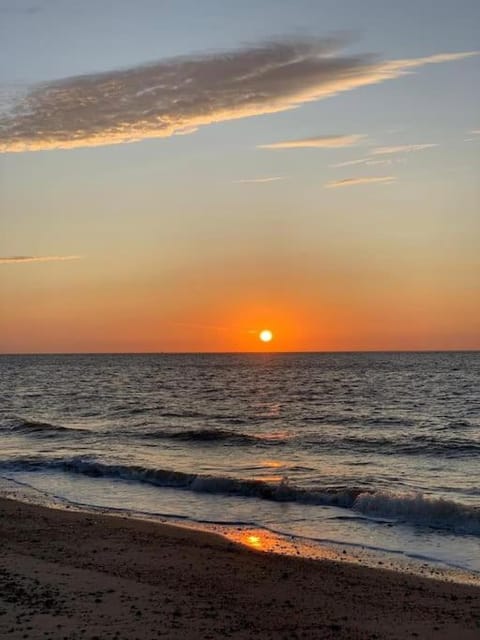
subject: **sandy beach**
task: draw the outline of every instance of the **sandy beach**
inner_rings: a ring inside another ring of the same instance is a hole
[[[480,590],[473,586],[444,582],[377,569],[330,561],[316,561],[257,552],[232,543],[217,535],[178,527],[117,517],[58,510],[2,499],[0,505],[0,638],[107,638],[144,639],[161,637],[186,639],[255,638],[269,639],[310,638],[378,639],[383,638],[447,638],[478,639],[480,632]]]

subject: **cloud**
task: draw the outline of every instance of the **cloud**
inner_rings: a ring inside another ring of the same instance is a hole
[[[381,165],[379,164],[386,165],[390,165],[394,162],[390,159],[373,159],[367,158],[365,164],[370,165]],[[402,162],[399,160],[395,161],[398,162]]]
[[[331,169],[332,168],[338,168],[356,165],[362,165],[362,164],[370,166],[371,165],[391,165],[393,162],[393,160],[389,158],[376,159],[369,157],[346,161],[329,165]],[[399,160],[395,161],[399,163]]]
[[[358,159],[344,161],[330,165],[331,168],[339,168],[357,165],[390,165],[394,163],[402,162],[402,160],[397,158],[378,158],[375,156],[386,156],[411,153],[438,146],[437,144],[429,143],[423,144],[413,144],[379,147],[375,148],[369,152],[371,156]]]
[[[360,158],[362,159],[358,159],[341,162],[330,165],[331,168],[338,168],[355,165],[364,164],[368,161],[368,158]]]
[[[465,142],[475,142],[479,140],[480,140],[480,130],[478,129],[473,129],[475,130],[470,130],[468,133],[474,137],[469,137],[464,139]]]
[[[131,142],[192,131],[199,126],[240,118],[278,112],[297,107],[306,102],[323,99],[339,93],[401,77],[422,66],[464,59],[479,52],[447,53],[420,58],[382,61],[370,55],[346,55],[341,50],[345,43],[337,39],[310,39],[306,38],[268,42],[262,45],[219,53],[178,57],[121,70],[71,77],[58,81],[35,85],[5,109],[0,104],[0,152],[14,152],[85,147]]]
[[[415,152],[434,147],[438,146],[438,144],[430,143],[424,144],[409,144],[405,145],[391,146],[379,147],[372,150],[371,155],[384,155],[389,154],[408,153]]]
[[[64,261],[77,260],[81,259],[81,256],[15,256],[11,257],[0,257],[0,264],[30,263],[33,262],[45,262]]]
[[[256,178],[248,179],[242,179],[234,181],[235,183],[240,184],[250,184],[267,183],[284,180],[286,178],[283,176],[275,176],[271,177]]]
[[[361,184],[382,183],[390,183],[396,180],[395,176],[372,176],[368,177],[353,177],[340,180],[334,181],[329,182],[324,185],[327,188],[337,188],[357,185]]]
[[[280,149],[303,148],[338,148],[352,146],[357,144],[366,137],[364,134],[351,134],[349,135],[327,135],[295,140],[284,141],[268,144],[258,145],[257,148],[266,149]]]

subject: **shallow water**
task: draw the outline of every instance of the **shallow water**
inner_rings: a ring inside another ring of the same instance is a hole
[[[396,556],[425,559],[480,572],[480,353],[355,353],[349,354],[293,354],[0,356],[0,476],[58,498],[76,503],[180,518],[186,521],[243,525],[311,540],[387,551]]]

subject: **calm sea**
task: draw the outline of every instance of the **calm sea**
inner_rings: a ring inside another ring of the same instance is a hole
[[[237,354],[163,355],[52,355],[0,357],[0,475],[4,482],[29,489],[31,494],[82,505],[92,505],[197,522],[253,526],[303,539],[340,543],[344,546],[376,549],[399,555],[480,571],[480,352],[458,353]]]

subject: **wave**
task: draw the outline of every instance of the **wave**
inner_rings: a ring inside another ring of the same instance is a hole
[[[243,444],[281,444],[285,441],[280,438],[249,434],[243,432],[224,429],[217,429],[202,428],[198,429],[173,431],[155,431],[143,432],[138,435],[142,438],[153,439],[169,439],[190,442],[206,442],[210,443],[221,442],[238,445]]]
[[[248,497],[278,502],[297,502],[309,505],[332,506],[347,508],[371,518],[389,518],[398,522],[420,525],[480,536],[480,508],[441,498],[430,497],[418,492],[406,492],[402,493],[354,486],[310,488],[296,487],[285,478],[277,484],[260,480],[198,474],[159,468],[150,468],[137,465],[118,465],[85,458],[75,457],[69,459],[49,459],[31,458],[0,463],[1,468],[13,471],[28,471],[57,470],[96,478],[101,477],[144,483],[156,486],[187,490],[200,493]]]
[[[212,476],[165,469],[144,467],[139,465],[116,465],[79,457],[60,459],[30,458],[0,463],[0,467],[15,471],[59,470],[94,477],[118,478],[129,481],[140,482],[162,487],[169,487],[189,490],[202,493],[233,495],[257,498],[281,502],[292,502],[296,501],[312,504],[325,504],[338,506],[351,507],[355,499],[365,489],[357,488],[326,488],[321,492],[295,487],[285,479],[276,484],[254,479],[241,479],[228,476]]]
[[[329,450],[334,446],[336,450],[354,451],[358,453],[380,453],[384,455],[412,455],[439,456],[451,458],[460,457],[467,457],[480,455],[480,441],[464,438],[452,438],[440,439],[425,435],[404,435],[397,437],[382,437],[374,438],[366,436],[347,436],[334,439],[322,434],[318,435],[310,435],[305,438],[305,444],[320,450]]]
[[[438,431],[448,431],[463,430],[468,429],[475,428],[479,426],[479,424],[476,424],[471,421],[467,419],[457,419],[441,425],[435,428]]]
[[[464,437],[452,432],[449,437],[440,438],[432,434],[423,434],[411,435],[404,433],[387,437],[375,437],[359,434],[341,436],[323,432],[302,434],[301,429],[292,438],[283,432],[276,434],[248,433],[243,430],[214,427],[183,429],[146,429],[142,425],[142,429],[116,430],[118,435],[149,440],[172,440],[193,444],[216,444],[244,446],[258,445],[263,446],[277,446],[289,443],[304,445],[318,451],[330,451],[333,447],[338,451],[343,451],[368,454],[374,452],[387,456],[396,455],[414,456],[418,455],[448,458],[471,457],[480,455],[480,440]],[[71,427],[15,416],[2,420],[0,430],[45,438],[92,433],[92,430],[78,427]]]
[[[346,426],[350,425],[359,426],[391,426],[412,427],[416,425],[416,421],[409,418],[398,416],[363,416],[359,414],[352,413],[351,415],[347,415],[338,413],[332,414],[323,414],[307,416],[301,416],[305,422],[311,422],[324,425]]]
[[[388,517],[409,522],[442,528],[447,528],[456,531],[480,535],[480,509],[442,498],[435,498],[418,493],[408,493],[398,494],[387,491],[380,491],[371,494],[363,493],[357,496],[353,506],[354,510],[366,515]]]
[[[165,411],[158,414],[160,417],[177,418],[202,418],[206,416],[204,414],[196,411]]]
[[[260,420],[259,416],[241,417],[233,414],[215,413],[201,413],[203,412],[184,410],[186,411],[164,411],[157,414],[160,418],[193,418],[218,421],[232,425],[242,425],[252,423],[256,423]]]
[[[69,427],[53,424],[48,422],[32,420],[20,417],[14,417],[3,421],[0,428],[15,433],[20,433],[51,437],[62,434],[85,433],[90,431],[86,429]]]
[[[480,442],[466,438],[454,437],[441,439],[426,435],[420,435],[412,436],[405,434],[395,437],[379,437],[375,438],[358,435],[347,435],[340,437],[324,433],[304,435],[300,432],[291,437],[283,433],[270,435],[258,433],[253,434],[238,430],[205,427],[207,428],[172,430],[166,429],[146,431],[137,434],[129,431],[129,435],[147,439],[167,439],[195,443],[219,443],[241,445],[282,445],[288,442],[301,443],[319,450],[329,451],[333,446],[337,450],[353,451],[363,453],[380,452],[384,455],[439,455],[450,458],[476,455],[480,454]]]

